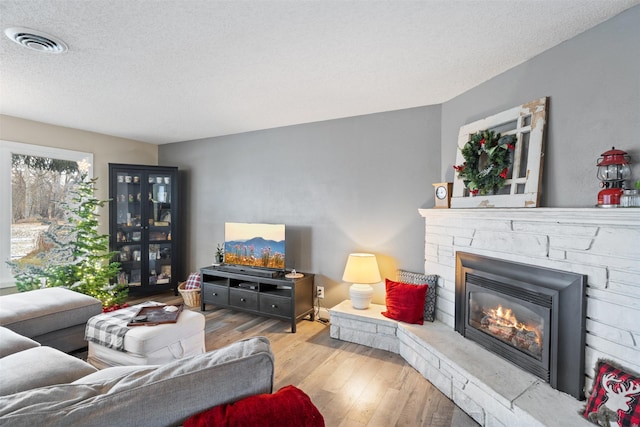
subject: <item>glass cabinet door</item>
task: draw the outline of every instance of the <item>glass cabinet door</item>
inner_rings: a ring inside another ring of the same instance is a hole
[[[149,244],[149,285],[163,285],[171,282],[172,272],[171,244]]]
[[[166,242],[171,241],[171,200],[172,188],[171,176],[167,174],[155,173],[150,173],[148,177],[148,207],[149,217],[148,221],[149,227],[149,285],[157,285],[171,283],[171,272],[172,257],[171,251],[172,245]]]
[[[143,228],[142,227],[142,190],[141,186],[142,174],[138,172],[124,172],[117,172],[116,178],[117,184],[115,201],[116,205],[116,234],[117,248],[122,269],[117,280],[121,283],[126,283],[130,286],[141,286],[141,265]]]

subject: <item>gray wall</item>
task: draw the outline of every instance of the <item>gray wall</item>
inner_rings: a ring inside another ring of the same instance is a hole
[[[287,227],[287,267],[316,274],[316,283],[326,287],[323,306],[330,307],[348,297],[348,285],[341,280],[348,253],[356,251],[376,253],[383,277],[393,277],[396,267],[421,272],[424,268],[424,222],[417,209],[434,206],[432,182],[438,182],[440,174],[440,106],[431,106],[192,141],[159,146],[159,163],[180,166],[185,191],[185,212],[187,220],[187,244],[185,248],[188,271],[213,263],[216,244],[224,241],[224,222],[252,222],[285,223]],[[384,285],[377,285],[374,302],[384,303]]]
[[[600,181],[596,178],[598,156],[613,146],[628,152],[634,163],[632,174],[633,180],[640,180],[640,5],[631,9],[576,37],[567,41],[447,102],[442,105],[442,177],[449,181],[453,181],[457,139],[460,126],[544,96],[550,96],[550,111],[544,161],[542,207],[593,207],[597,202]]]
[[[550,96],[550,111],[543,176],[542,207],[592,207],[599,189],[595,164],[599,155],[613,145],[628,152],[635,161],[633,179],[640,179],[640,26],[640,5],[506,72],[439,106],[431,106],[160,146],[159,163],[179,166],[183,171],[187,228],[185,253],[188,271],[212,263],[216,244],[223,242],[224,221],[285,223],[288,228],[287,267],[318,274],[316,283],[326,287],[325,307],[331,307],[348,297],[348,286],[341,279],[347,254],[354,251],[376,252],[383,277],[392,277],[396,267],[421,272],[424,267],[424,224],[417,212],[417,208],[433,206],[432,182],[452,179],[458,130],[462,125],[543,96]],[[374,302],[384,302],[383,286],[377,286]]]

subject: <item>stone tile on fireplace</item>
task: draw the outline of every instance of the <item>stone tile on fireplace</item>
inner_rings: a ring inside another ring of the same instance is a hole
[[[340,316],[331,316],[330,336],[334,338],[396,353],[399,353],[398,346],[398,341],[396,335],[397,321],[386,318],[380,313],[387,308],[381,305],[371,304],[369,308],[363,310],[353,308],[351,302],[347,300],[340,304]],[[367,318],[366,322],[361,321],[362,318]]]
[[[451,333],[450,329],[438,322],[425,327],[424,326],[404,324],[402,330],[398,332],[399,336],[405,334],[420,344],[419,351],[429,351],[442,364],[446,364],[450,367],[447,373],[466,385],[470,383],[474,384],[485,393],[495,395],[491,396],[506,407],[510,407],[512,402],[538,380],[534,375],[527,373],[477,344],[465,339],[457,333]],[[424,342],[428,343],[428,350],[425,347]],[[500,390],[496,394],[495,390]]]
[[[411,359],[420,359],[425,363],[439,367],[439,374],[435,378],[437,383],[446,383],[444,388],[452,390],[451,399],[480,424],[489,426],[512,425],[517,419],[518,425],[573,426],[585,426],[590,425],[576,414],[583,404],[570,396],[553,389],[535,376],[526,372],[486,350],[477,344],[467,340],[440,322],[421,326],[404,324],[398,330],[401,354]],[[410,352],[402,345],[409,340],[414,343]],[[431,372],[430,368],[424,369],[416,368],[421,372]],[[447,377],[451,385],[446,384]],[[430,376],[425,377],[433,382]]]

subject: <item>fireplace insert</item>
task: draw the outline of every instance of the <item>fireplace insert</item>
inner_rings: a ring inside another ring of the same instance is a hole
[[[578,274],[507,261],[457,251],[456,263],[455,329],[464,336],[549,383],[552,387],[570,394],[578,399],[584,399],[584,351],[586,308],[586,276]]]

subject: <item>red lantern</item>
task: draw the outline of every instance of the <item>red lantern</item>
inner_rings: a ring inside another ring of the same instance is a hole
[[[620,197],[623,193],[623,187],[624,181],[630,177],[630,159],[627,152],[613,148],[603,153],[598,160],[597,166],[598,166],[597,176],[601,181],[602,190],[598,193],[598,207],[619,207],[620,201]]]

